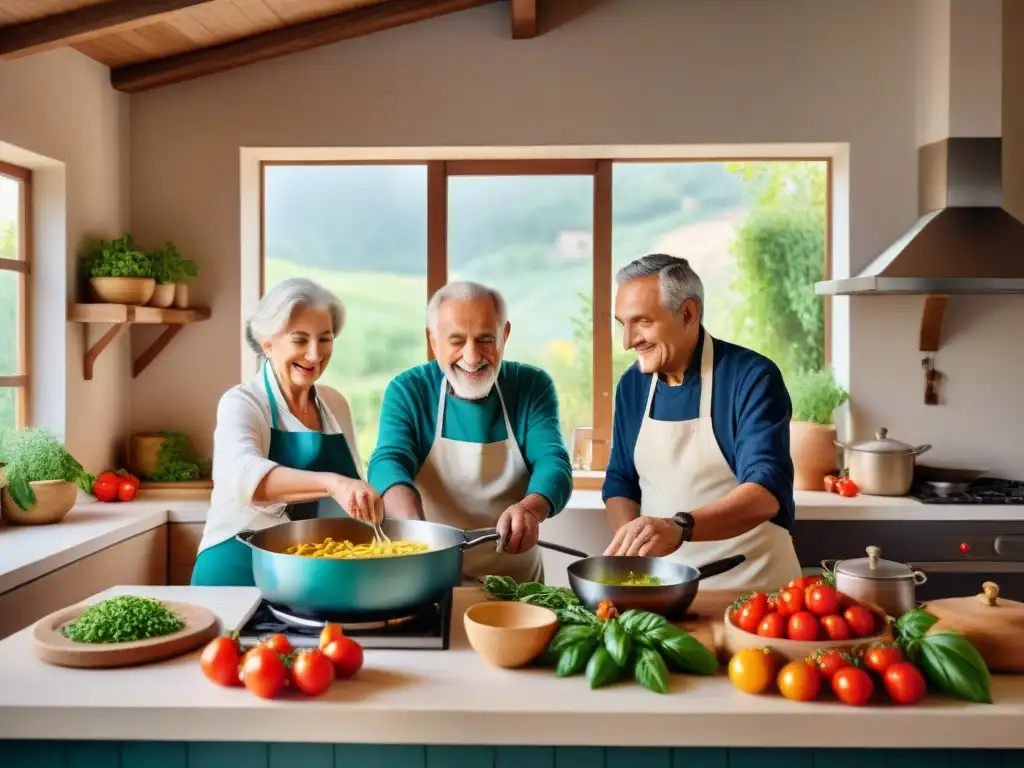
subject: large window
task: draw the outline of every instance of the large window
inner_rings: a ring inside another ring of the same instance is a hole
[[[556,382],[567,445],[575,434],[587,437],[577,470],[602,470],[608,456],[615,382],[634,360],[612,319],[615,271],[632,259],[653,251],[687,257],[705,285],[705,324],[711,334],[752,348],[774,359],[786,375],[826,365],[826,301],[814,294],[813,284],[827,272],[828,160],[749,161],[492,160],[363,165],[264,165],[264,286],[290,275],[312,276],[335,290],[349,308],[349,325],[339,342],[326,378],[351,400],[364,458],[375,445],[381,396],[390,377],[429,358],[423,329],[428,295],[450,279],[472,279],[498,287],[507,298],[512,330],[505,357],[542,366]]]
[[[26,426],[29,420],[28,333],[29,323],[28,304],[30,269],[28,228],[31,172],[19,167],[0,162],[0,429]]]

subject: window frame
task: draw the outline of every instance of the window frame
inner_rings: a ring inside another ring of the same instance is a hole
[[[638,163],[821,162],[825,164],[826,183],[825,220],[825,256],[822,275],[825,280],[831,274],[832,253],[834,158],[826,155],[802,155],[770,156],[583,158],[537,158],[394,160],[259,160],[259,290],[261,298],[265,290],[266,222],[265,168],[269,166],[343,165],[419,165],[427,168],[427,300],[448,281],[448,256],[447,251],[449,178],[466,176],[589,175],[594,179],[593,190],[592,339],[592,471],[574,471],[574,490],[600,490],[610,453],[615,383],[612,379],[612,307],[613,285],[612,262],[613,178],[615,165]],[[824,296],[825,365],[831,365],[832,300],[830,296]],[[433,360],[432,350],[426,342],[426,360]]]
[[[31,425],[31,360],[30,351],[31,335],[32,225],[32,171],[23,167],[0,161],[0,177],[15,181],[19,188],[19,204],[17,228],[18,238],[17,242],[18,252],[16,260],[0,258],[0,270],[20,273],[18,300],[18,329],[16,344],[17,373],[12,376],[0,376],[0,388],[16,390],[15,424],[19,430]]]

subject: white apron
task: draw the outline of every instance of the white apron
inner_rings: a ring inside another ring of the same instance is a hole
[[[529,472],[515,438],[500,388],[495,384],[506,428],[506,440],[492,443],[474,443],[447,439],[442,436],[448,383],[445,378],[441,384],[434,441],[427,458],[415,479],[415,486],[421,496],[425,520],[469,530],[494,527],[502,513],[510,506],[524,499],[529,484]],[[482,581],[486,575],[506,575],[521,582],[534,581],[543,582],[542,558],[538,546],[522,554],[499,553],[494,543],[488,542],[465,551],[463,558],[463,578],[472,581]]]
[[[723,455],[714,434],[711,413],[713,386],[713,339],[705,330],[700,372],[700,400],[698,418],[680,422],[653,420],[651,410],[659,376],[653,375],[634,455],[641,491],[641,515],[667,518],[679,512],[690,512],[720,499],[738,486],[738,481]],[[701,581],[703,589],[749,589],[774,590],[801,574],[790,532],[767,520],[746,533],[728,540],[701,542],[687,542],[667,557],[697,567],[737,554],[746,555],[746,561],[728,572]]]

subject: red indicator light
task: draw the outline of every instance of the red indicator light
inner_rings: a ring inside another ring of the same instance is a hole
[[[969,554],[970,550],[969,543],[964,542],[959,545],[959,549],[962,554]]]

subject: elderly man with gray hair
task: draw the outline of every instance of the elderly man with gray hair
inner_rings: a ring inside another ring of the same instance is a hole
[[[801,575],[790,532],[794,521],[793,470],[789,447],[790,399],[781,373],[773,362],[754,351],[711,337],[703,327],[704,293],[701,281],[685,259],[655,253],[633,261],[616,274],[615,318],[623,328],[623,347],[636,350],[638,361],[621,376],[616,393],[611,454],[603,487],[606,512],[615,535],[605,554],[667,557],[697,567],[743,554],[745,562],[717,576],[712,568],[704,585],[713,587],[772,590]]]
[[[505,301],[498,291],[473,282],[451,282],[437,291],[429,302],[427,331],[435,360],[403,372],[389,383],[383,398],[377,446],[369,462],[368,481],[382,495],[388,517],[425,520],[451,525],[465,530],[496,527],[503,539],[495,549],[483,546],[466,550],[462,576],[467,580],[481,580],[489,574],[509,576],[523,582],[544,580],[537,540],[540,522],[564,509],[572,489],[571,463],[562,437],[556,390],[549,374],[531,365],[503,360],[504,347],[510,332]]]

